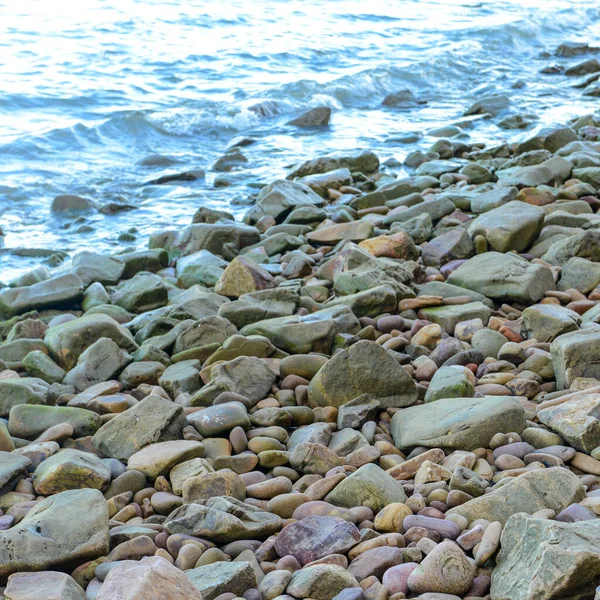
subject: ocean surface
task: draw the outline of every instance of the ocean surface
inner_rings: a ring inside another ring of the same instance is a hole
[[[372,149],[384,160],[402,161],[412,150],[429,148],[435,139],[426,132],[443,125],[459,124],[471,140],[490,142],[519,139],[544,126],[600,109],[600,99],[584,97],[571,78],[539,73],[551,64],[570,65],[587,57],[568,59],[552,56],[559,43],[573,40],[600,45],[600,2],[585,0],[227,0],[78,0],[72,3],[41,0],[1,0],[0,9],[0,220],[4,243],[0,251],[0,281],[7,282],[58,250],[71,256],[81,250],[116,253],[146,246],[150,231],[189,224],[196,209],[202,205],[227,209],[240,217],[261,185],[284,176],[291,164],[326,153]],[[463,112],[479,97],[494,93],[508,94],[511,111],[533,121],[527,130],[500,129],[497,119],[463,118]],[[97,207],[112,206],[113,215],[95,211],[79,217],[55,216],[49,211],[53,197],[62,194],[76,194],[92,200]],[[241,150],[249,161],[227,174],[210,168],[238,136],[251,136],[257,142]],[[330,127],[302,131],[285,123],[309,108],[325,104],[333,109]],[[386,94],[407,89],[425,103],[401,109],[381,106]],[[169,173],[205,170],[205,178],[153,186],[147,182]],[[405,134],[418,133],[416,141],[403,144]]]

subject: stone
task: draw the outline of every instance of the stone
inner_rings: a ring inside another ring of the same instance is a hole
[[[39,350],[35,350],[30,352],[23,358],[22,365],[29,375],[34,378],[39,378],[50,384],[62,382],[67,372],[60,367],[45,353]]]
[[[373,152],[369,151],[362,151],[356,155],[328,156],[321,156],[313,160],[307,161],[295,167],[286,178],[291,179],[317,173],[325,173],[332,170],[345,167],[353,172],[358,171],[365,173],[370,173],[378,170],[379,166],[379,160]]]
[[[569,289],[576,289],[582,293],[587,294],[600,285],[600,264],[593,262],[584,258],[577,257],[573,257],[564,264],[561,271],[561,277],[558,283],[558,289],[562,291]]]
[[[80,278],[74,274],[64,274],[29,286],[0,289],[0,317],[7,318],[25,313],[32,310],[38,310],[46,308],[67,308],[74,307],[83,295],[83,284]]]
[[[434,238],[425,245],[422,254],[424,264],[428,266],[439,266],[452,260],[469,258],[474,252],[474,246],[470,236],[466,229],[460,227],[456,227],[448,232]]]
[[[508,339],[502,334],[490,329],[484,328],[474,333],[471,342],[472,348],[481,352],[484,358],[490,357],[496,359],[502,346],[508,342]]]
[[[166,399],[156,395],[150,395],[131,408],[119,414],[102,426],[95,434],[92,440],[92,445],[106,456],[125,461],[145,446],[160,442],[179,439],[186,422],[182,407]]]
[[[389,235],[383,235],[359,242],[359,247],[364,249],[375,257],[384,257],[403,260],[417,260],[419,254],[414,242],[410,235],[402,230]]]
[[[66,194],[64,195],[59,195],[54,198],[51,204],[50,211],[54,213],[58,213],[73,212],[71,213],[87,212],[93,210],[94,204],[88,199],[75,195]]]
[[[600,445],[600,395],[593,393],[588,394],[584,393],[562,403],[539,410],[538,415],[540,422],[546,425],[556,432],[573,447],[589,454]]]
[[[128,330],[107,315],[99,314],[85,316],[48,328],[44,340],[48,347],[51,356],[63,369],[70,370],[75,366],[80,355],[90,346],[101,338],[109,338],[120,348],[128,352],[138,350],[138,345],[134,340]]]
[[[219,471],[205,473],[189,478],[183,483],[182,490],[183,501],[187,503],[200,502],[216,496],[229,496],[241,501],[246,500],[246,486],[241,477],[229,469],[220,469]]]
[[[331,600],[340,593],[344,589],[360,587],[355,577],[343,568],[337,565],[328,565],[324,564],[307,567],[293,573],[292,578],[286,590],[288,594],[298,599],[309,598],[316,600]]]
[[[275,374],[261,358],[241,356],[233,360],[217,364],[211,368],[211,381],[192,396],[189,403],[193,406],[209,406],[222,392],[231,392],[245,396],[250,402],[256,402],[265,398],[275,381]]]
[[[366,464],[351,474],[343,480],[325,497],[325,501],[337,506],[348,508],[352,508],[356,506],[366,506],[377,512],[390,503],[405,503],[406,495],[402,486],[391,476],[375,464]]]
[[[517,199],[517,187],[506,187],[502,188],[498,187],[491,190],[476,194],[471,196],[470,203],[472,212],[479,214],[495,209]]]
[[[302,128],[319,127],[323,127],[329,124],[331,113],[331,108],[326,106],[320,106],[309,110],[298,117],[288,122],[287,125],[291,125]]]
[[[13,408],[10,413],[8,427],[12,436],[29,439],[37,437],[51,427],[65,423],[71,424],[73,430],[73,436],[77,438],[95,434],[102,424],[101,416],[87,409],[57,406],[20,405]]]
[[[470,588],[477,571],[476,567],[471,563],[458,545],[450,541],[444,541],[436,546],[410,574],[407,581],[408,588],[414,593],[439,592],[463,596]]]
[[[442,367],[437,370],[430,382],[425,395],[425,402],[433,402],[441,399],[452,398],[459,398],[472,397],[474,394],[474,386],[464,367],[456,365],[452,366]]]
[[[178,233],[169,251],[171,256],[186,256],[202,250],[207,250],[216,255],[229,259],[233,258],[226,249],[231,246],[238,251],[245,247],[260,242],[260,233],[256,228],[238,223],[222,223],[213,224],[203,223],[190,225]]]
[[[275,548],[281,557],[292,555],[303,565],[327,556],[331,554],[344,554],[360,541],[360,534],[356,526],[338,517],[330,516],[309,516],[295,523],[291,523],[282,529],[275,541]]]
[[[31,466],[31,462],[27,457],[18,455],[11,452],[0,451],[0,493],[4,493],[13,490],[15,484],[27,474],[27,469]]]
[[[239,402],[229,402],[212,406],[196,412],[189,416],[188,420],[190,424],[194,426],[201,435],[205,437],[219,437],[220,435],[227,434],[235,427],[240,426],[247,430],[250,426],[250,422],[247,411],[245,406]]]
[[[480,319],[486,326],[492,314],[492,310],[482,302],[476,301],[458,305],[437,306],[422,308],[419,312],[422,317],[427,320],[440,325],[449,335],[453,334],[457,324],[463,321],[474,319]]]
[[[387,350],[378,344],[365,340],[355,343],[348,349],[338,353],[327,362],[311,380],[308,390],[310,401],[317,406],[340,406],[367,392],[370,398],[377,400],[382,407],[405,407],[417,401],[417,389],[412,379]],[[366,379],[363,373],[369,373],[370,377]]]
[[[227,319],[240,329],[247,325],[270,319],[293,316],[299,304],[299,295],[291,289],[279,288],[273,288],[242,295],[236,300],[223,304],[219,309],[219,315]]]
[[[547,267],[537,264],[530,263],[526,260],[514,254],[504,254],[496,252],[487,252],[469,259],[449,275],[447,282],[451,284],[477,292],[498,301],[519,302],[525,304],[533,304],[542,299],[547,291],[555,290],[555,285],[552,273]]]
[[[97,600],[135,600],[139,598],[146,600],[176,600],[180,598],[186,598],[186,600],[203,600],[203,596],[190,579],[181,571],[163,558],[156,556],[143,558],[139,561],[126,560],[117,562],[113,568],[109,571],[100,589]]]
[[[242,335],[260,335],[268,338],[278,348],[289,353],[300,354],[315,352],[330,354],[332,349],[335,336],[340,333],[356,334],[360,328],[360,324],[350,308],[343,305],[338,305],[303,316],[297,315],[286,317],[267,319],[244,327],[241,331]]]
[[[5,600],[86,600],[85,592],[69,574],[52,571],[43,571],[35,573],[15,573],[9,577],[8,584],[4,592]]]
[[[562,266],[574,257],[584,258],[594,262],[600,262],[600,232],[595,230],[589,230],[572,235],[553,243],[541,258],[552,265],[558,265]]]
[[[560,335],[578,330],[581,323],[581,318],[579,314],[565,307],[547,304],[539,304],[525,309],[522,314],[523,320],[522,330],[526,332],[527,338],[533,338],[540,342],[551,342]]]
[[[372,224],[366,221],[353,221],[348,223],[335,224],[317,229],[307,235],[308,241],[317,244],[334,245],[341,241],[348,241],[359,242],[369,238],[373,237],[374,229]]]
[[[95,455],[74,449],[64,449],[43,461],[34,471],[32,481],[36,493],[47,496],[69,490],[88,488],[100,490],[107,487],[111,478],[110,469]]]
[[[411,448],[420,446],[449,449],[471,450],[481,447],[488,447],[489,442],[496,433],[521,432],[526,426],[525,413],[517,401],[509,397],[493,397],[491,398],[456,398],[442,399],[426,404],[407,408],[397,412],[391,420],[391,429],[395,445],[399,448]]]
[[[124,281],[116,287],[111,299],[114,304],[123,308],[129,312],[139,314],[165,306],[168,301],[168,289],[161,277],[155,274],[145,272],[141,272],[136,274],[133,278]]]
[[[274,279],[271,274],[249,258],[242,256],[238,256],[226,267],[215,286],[215,292],[221,295],[231,297],[236,299],[245,294],[275,287]]]
[[[595,327],[586,330],[574,331],[559,336],[552,343],[550,349],[556,379],[557,389],[567,389],[577,377],[585,377],[600,379],[600,330]]]
[[[248,539],[263,539],[279,531],[283,527],[283,522],[278,516],[230,497],[214,497],[201,504],[187,504],[177,509],[170,514],[164,524],[169,533],[180,533],[205,538],[219,544]]]
[[[296,208],[304,205],[319,207],[323,206],[324,202],[322,198],[306,185],[297,181],[277,180],[260,190],[256,203],[244,216],[244,222],[252,226],[264,216],[272,216],[279,224]]]
[[[599,542],[600,520],[571,523],[561,523],[517,513],[508,520],[501,536],[501,549],[496,561],[497,566],[492,573],[491,596],[494,600],[557,600],[561,598],[593,598],[600,574],[600,547]]]
[[[0,576],[6,576],[22,570],[43,570],[53,567],[62,568],[71,564],[97,558],[107,554],[109,546],[108,511],[105,499],[100,491],[88,489],[66,491],[47,498],[36,504],[19,523],[8,530],[0,532]]]
[[[77,254],[73,257],[72,268],[73,272],[81,279],[84,287],[88,287],[91,283],[98,282],[104,285],[115,285],[121,279],[125,266],[125,262],[118,257],[98,254],[88,251],[84,251]]]
[[[142,472],[150,479],[154,480],[159,476],[165,474],[176,465],[194,458],[202,457],[204,453],[204,448],[203,444],[197,441],[187,440],[176,440],[156,443],[145,447],[131,456],[128,460],[127,465],[127,470],[134,470]]]
[[[544,222],[545,212],[542,208],[518,201],[514,201],[489,211],[480,216],[471,223],[468,230],[471,237],[482,235],[487,241],[489,246],[493,251],[502,252],[515,251],[522,252],[529,248],[539,234]]]
[[[582,500],[585,496],[585,489],[577,477],[570,471],[561,467],[551,467],[527,472],[488,493],[449,510],[447,514],[458,514],[466,518],[469,523],[481,518],[491,521],[499,521],[504,525],[512,515],[521,512],[531,514],[544,509],[551,509],[557,513],[563,510],[573,503]]]
[[[0,416],[7,417],[13,408],[22,405],[45,405],[48,401],[49,392],[48,385],[43,380],[32,377],[28,378],[0,379]]]
[[[68,372],[63,381],[66,385],[72,385],[76,391],[80,392],[96,384],[117,378],[123,369],[133,361],[133,357],[128,353],[120,349],[116,343],[109,338],[100,338],[81,353],[77,360],[76,366]]]

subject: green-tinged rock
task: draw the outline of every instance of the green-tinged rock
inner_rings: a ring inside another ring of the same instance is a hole
[[[65,449],[46,459],[36,468],[32,480],[36,493],[47,496],[69,490],[88,488],[101,490],[106,487],[110,481],[111,477],[110,469],[97,457],[90,453],[72,449]]]
[[[213,353],[210,356],[205,362],[203,366],[206,367],[221,361],[229,361],[242,356],[250,356],[258,358],[267,358],[272,356],[281,354],[278,350],[267,338],[260,336],[249,336],[233,335],[223,342],[223,345]]]
[[[358,506],[366,506],[372,509],[375,513],[391,503],[402,503],[406,501],[406,495],[402,486],[390,475],[375,464],[366,464],[344,479],[325,497],[325,501],[335,505],[347,508],[352,508]]]
[[[595,327],[588,329],[566,333],[556,338],[552,343],[550,348],[556,379],[557,389],[567,389],[576,378],[581,377],[600,379],[600,328]]]
[[[17,339],[15,340],[6,342],[0,345],[0,360],[5,364],[7,368],[16,369],[21,369],[23,366],[23,360],[30,352],[37,351],[47,354],[48,350],[46,345],[42,340],[34,339]]]
[[[122,282],[115,290],[112,297],[112,302],[130,312],[138,314],[153,310],[166,305],[168,301],[168,289],[162,278],[152,273],[141,272],[136,274],[133,278]]]
[[[395,290],[389,285],[382,285],[374,288],[343,296],[340,296],[328,302],[327,307],[342,305],[347,305],[358,318],[365,317],[374,317],[385,313],[394,312],[397,305],[397,300]]]
[[[27,354],[23,360],[23,367],[30,376],[34,378],[38,378],[43,380],[50,384],[62,381],[67,372],[58,365],[46,353],[36,350]]]
[[[561,277],[558,283],[558,289],[562,291],[569,289],[576,289],[586,295],[600,284],[600,264],[588,260],[584,258],[574,257],[569,260],[562,266]]]
[[[270,390],[276,379],[275,375],[266,363],[261,359],[253,357],[242,356],[233,360],[215,365],[211,369],[211,381],[195,393],[190,399],[190,406],[210,406],[221,392],[232,392],[244,395],[248,399],[255,402],[264,399]]]
[[[583,394],[562,403],[539,410],[538,415],[540,422],[546,425],[559,434],[573,447],[589,454],[600,445],[600,394]]]
[[[80,392],[96,384],[117,378],[123,369],[133,361],[132,356],[119,348],[115,342],[109,338],[101,338],[90,346],[78,357],[76,366],[67,373],[63,382],[74,387],[76,391]]]
[[[284,522],[280,517],[261,509],[242,502],[231,497],[215,497],[206,501],[203,505],[197,504],[190,504],[184,505],[172,512],[167,518],[164,525],[168,533],[180,533],[205,538],[219,544],[223,544],[239,540],[256,539],[264,539],[280,530]]]
[[[83,296],[83,285],[81,280],[76,274],[66,274],[24,287],[6,288],[0,291],[0,317],[7,318],[25,313],[32,310],[37,310],[45,308],[67,308],[76,306]]]
[[[571,259],[575,257],[584,258],[594,262],[600,262],[600,231],[594,230],[588,230],[562,239],[552,244],[546,253],[542,257],[545,261],[553,265],[563,265]]]
[[[387,215],[384,220],[384,224],[389,225],[396,222],[405,222],[412,218],[427,214],[431,217],[432,221],[436,221],[449,214],[455,210],[455,206],[453,202],[447,198],[441,198],[439,199],[420,203],[410,207],[397,213],[392,213]]]
[[[114,285],[119,281],[123,274],[125,263],[121,258],[115,256],[103,255],[85,251],[74,256],[72,264],[74,273],[79,276],[85,288],[94,282],[98,282],[104,285]]]
[[[437,370],[432,379],[425,395],[425,402],[432,402],[447,398],[461,398],[472,397],[474,394],[474,387],[465,370],[465,367],[459,366],[446,366]]]
[[[18,524],[5,531],[0,531],[0,575],[5,576],[19,571],[34,570],[43,570],[51,568],[70,568],[87,560],[94,559],[107,554],[109,549],[109,532],[107,503],[99,490],[83,489],[67,491],[49,497],[36,504]]]
[[[17,482],[26,476],[28,467],[30,467],[31,462],[27,457],[12,453],[13,452],[0,451],[0,494],[12,491]]]
[[[241,328],[250,324],[269,319],[292,316],[296,311],[299,304],[298,294],[294,290],[283,288],[262,290],[242,295],[237,300],[222,305],[219,310],[219,315],[227,319],[237,327]]]
[[[244,335],[261,335],[267,337],[276,346],[282,350],[293,354],[315,352],[330,354],[335,336],[339,333],[356,333],[361,329],[358,320],[349,307],[343,305],[325,309],[305,316],[296,315],[285,317],[264,320],[244,327],[241,332]]]
[[[106,456],[125,461],[147,445],[179,439],[186,422],[182,407],[167,399],[154,395],[150,395],[134,406],[105,423],[95,434],[92,440],[92,445]]]
[[[211,600],[224,593],[233,593],[240,597],[246,590],[257,587],[256,576],[249,562],[243,561],[219,561],[186,571],[186,575],[192,583],[201,594],[203,600]]]
[[[533,338],[540,342],[551,342],[556,338],[562,334],[578,330],[581,320],[580,315],[574,311],[562,306],[547,304],[539,304],[528,308],[523,311],[523,324],[522,329],[529,339]]]
[[[412,448],[420,446],[448,449],[471,450],[481,447],[488,447],[489,442],[496,433],[521,432],[526,426],[525,413],[520,404],[511,397],[485,397],[483,398],[455,398],[441,399],[431,403],[407,408],[397,412],[391,420],[391,429],[395,445],[399,448]]]
[[[504,254],[496,252],[487,252],[470,259],[449,275],[448,283],[480,293],[495,300],[520,302],[526,304],[535,303],[542,299],[547,291],[556,289],[551,270],[544,266],[530,263],[526,260],[514,254]]]
[[[69,407],[29,405],[22,404],[11,409],[8,424],[11,435],[28,439],[35,438],[51,427],[63,423],[69,423],[73,428],[75,438],[92,435],[99,429],[102,423],[100,416],[96,413],[86,409]]]
[[[134,470],[142,472],[150,479],[154,480],[160,475],[165,475],[177,464],[196,458],[204,456],[204,445],[200,442],[189,440],[175,440],[156,443],[145,447],[131,456],[127,462],[127,470]]]
[[[522,514],[516,514],[508,520],[501,536],[501,550],[496,559],[496,566],[492,573],[491,588],[491,600],[541,600],[580,599],[593,597],[600,578],[600,520],[565,523],[536,518]]]
[[[291,580],[287,587],[287,593],[296,598],[311,598],[315,600],[331,600],[345,589],[352,588],[359,588],[359,584],[355,577],[345,569],[337,565],[329,564],[323,564],[321,565],[309,566],[294,572]]]
[[[492,310],[487,306],[480,302],[472,302],[468,304],[440,306],[423,308],[419,311],[423,318],[427,320],[440,325],[448,334],[453,335],[456,326],[459,322],[480,318],[486,326],[492,314]]]
[[[483,214],[473,221],[469,226],[468,232],[473,238],[478,235],[482,235],[487,241],[491,249],[498,252],[507,252],[512,250],[522,252],[529,248],[541,231],[544,222],[545,212],[542,208],[518,201],[513,201]]]
[[[577,476],[567,469],[559,467],[531,471],[512,479],[491,492],[478,497],[450,510],[447,514],[456,514],[464,516],[470,524],[477,519],[486,519],[490,521],[499,521],[504,525],[513,514],[520,513],[532,514],[542,509],[552,509],[557,514],[571,504],[581,501],[585,496],[585,489]]]
[[[12,408],[21,405],[45,405],[48,401],[49,391],[47,383],[40,379],[30,377],[26,378],[4,379],[0,380],[0,417],[4,417],[8,416]]]
[[[284,180],[276,180],[260,190],[256,203],[245,215],[243,221],[251,226],[264,216],[271,216],[279,223],[283,221],[291,211],[300,206],[309,206],[320,207],[324,205],[323,199],[308,186],[300,182]]]
[[[121,348],[129,352],[137,350],[138,346],[127,329],[105,314],[95,314],[84,316],[50,328],[46,331],[45,340],[52,357],[60,366],[68,370],[75,366],[80,355],[90,346],[101,338],[110,338]]]
[[[340,406],[363,394],[368,394],[371,398],[379,401],[382,407],[402,407],[414,404],[418,396],[415,383],[393,356],[393,355],[377,343],[363,340],[336,354],[327,362],[311,380],[308,391],[310,402],[317,406]]]

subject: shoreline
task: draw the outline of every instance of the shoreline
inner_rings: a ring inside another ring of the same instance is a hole
[[[481,598],[550,600],[567,595],[593,596],[600,568],[600,471],[600,116],[596,113],[540,132],[523,142],[487,148],[458,138],[440,138],[428,152],[416,151],[406,159],[415,174],[398,180],[383,172],[375,153],[314,157],[265,187],[240,223],[226,212],[200,207],[186,228],[153,233],[147,250],[124,255],[78,253],[71,266],[47,280],[44,268],[22,275],[21,286],[0,289],[0,585],[8,599],[32,590],[68,591],[76,599],[116,600],[123,597],[247,600],[376,600]],[[488,96],[474,110],[493,113],[502,101]]]

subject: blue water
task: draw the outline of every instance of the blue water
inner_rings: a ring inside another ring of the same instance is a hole
[[[438,126],[459,122],[470,139],[478,141],[512,140],[530,134],[533,128],[598,110],[599,99],[587,98],[563,75],[543,75],[538,72],[549,64],[570,64],[578,60],[549,56],[562,41],[582,41],[600,45],[600,4],[586,0],[429,0],[223,0],[78,0],[72,3],[41,0],[5,0],[0,5],[0,220],[5,249],[0,255],[0,281],[7,281],[41,260],[17,256],[9,249],[20,247],[62,250],[72,254],[84,248],[105,253],[146,246],[149,231],[187,224],[200,205],[229,209],[238,216],[259,185],[285,175],[287,165],[325,153],[370,148],[383,159],[402,159],[417,148],[428,148],[434,140],[425,133]],[[479,96],[496,92],[510,95],[512,111],[539,119],[528,131],[504,131],[497,126],[497,119],[465,122],[461,114]],[[95,212],[78,219],[52,216],[48,208],[56,194],[81,194],[100,205],[110,202],[136,207],[113,216]],[[249,161],[234,173],[215,173],[210,167],[236,136],[252,136],[258,142],[242,150]],[[333,108],[331,127],[301,132],[284,124],[308,108],[325,104]],[[385,94],[407,88],[428,103],[406,111],[381,107]],[[162,174],[204,168],[206,178],[156,187],[146,183]],[[419,132],[421,138],[413,144],[390,143],[388,139],[404,132]],[[143,158],[157,154],[170,158],[170,165],[143,166]],[[268,116],[261,117],[248,108],[268,100]],[[215,187],[215,178],[227,178],[228,187]]]

